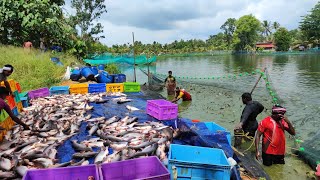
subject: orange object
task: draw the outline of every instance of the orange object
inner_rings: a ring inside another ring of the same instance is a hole
[[[10,86],[12,92],[16,90],[16,84],[14,80],[12,79],[8,79],[10,80],[7,80]],[[1,86],[5,86],[4,81],[2,81],[0,85]]]
[[[19,93],[21,93],[21,87],[19,83],[17,81],[16,83],[16,87]]]
[[[192,122],[197,123],[202,121],[195,119],[193,120],[192,121]]]
[[[9,105],[10,109],[13,109],[15,106],[15,101],[12,95],[10,95],[6,97],[7,103]]]

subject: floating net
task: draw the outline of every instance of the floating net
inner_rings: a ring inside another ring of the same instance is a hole
[[[134,57],[131,55],[125,55],[115,56],[109,53],[103,53],[105,54],[95,55],[90,55],[90,58],[86,59],[83,61],[92,65],[107,64],[115,64],[124,63],[133,65],[134,64],[140,65],[145,64],[149,64],[155,62],[156,62],[156,56],[154,56],[149,58],[148,59],[146,55],[141,55]]]

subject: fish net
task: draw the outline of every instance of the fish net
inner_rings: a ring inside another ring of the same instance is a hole
[[[305,141],[300,144],[299,142],[301,141],[297,140],[296,141],[296,146],[298,151],[297,151],[300,157],[306,162],[314,169],[316,168],[317,164],[320,164],[320,132],[318,132],[315,136],[310,139]]]
[[[152,63],[156,61],[156,56],[149,57],[149,58],[145,55],[141,55],[134,57],[134,56],[130,54],[124,55],[116,55],[116,56],[109,53],[104,53],[106,54],[95,55],[91,55],[83,61],[92,65],[107,64],[138,64],[136,65],[148,64]]]

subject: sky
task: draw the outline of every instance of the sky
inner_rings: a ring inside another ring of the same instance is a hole
[[[98,21],[104,26],[104,31],[101,35],[106,37],[100,40],[103,44],[110,46],[116,44],[132,43],[132,32],[134,32],[135,40],[144,43],[153,43],[154,41],[162,43],[170,43],[176,40],[202,39],[203,40],[208,39],[209,36],[221,32],[220,27],[228,18],[238,18],[244,15],[252,14],[261,21],[265,20],[279,22],[281,26],[290,30],[298,27],[301,20],[301,16],[305,15],[314,7],[318,0],[226,0],[105,0],[108,12],[102,15]],[[70,6],[70,0],[66,0],[64,8],[65,13],[73,14],[75,12]]]

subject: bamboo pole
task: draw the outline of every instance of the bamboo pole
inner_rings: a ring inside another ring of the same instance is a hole
[[[133,42],[133,49],[134,63],[134,82],[136,82],[136,69],[135,56],[135,43],[134,36],[134,32],[132,32]]]
[[[260,76],[256,82],[250,93],[251,94],[252,94],[254,90],[258,84],[258,83],[260,80],[262,76],[262,72],[260,75]],[[266,68],[264,68],[263,72],[267,71],[266,70]]]

